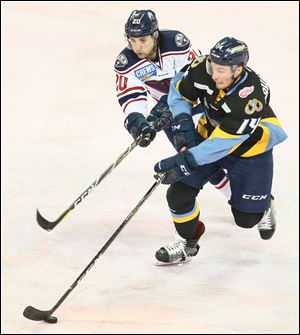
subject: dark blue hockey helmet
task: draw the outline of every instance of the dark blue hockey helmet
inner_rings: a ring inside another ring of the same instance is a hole
[[[236,39],[232,37],[225,37],[218,42],[210,51],[210,57],[212,62],[222,65],[227,65],[231,66],[236,65],[241,65],[245,66],[249,59],[249,54],[247,45],[243,42]]]
[[[158,22],[156,18],[156,16],[154,12],[150,10],[134,10],[131,14],[127,21],[125,25],[125,33],[127,37],[141,37],[149,35],[151,35],[156,31],[158,30]]]

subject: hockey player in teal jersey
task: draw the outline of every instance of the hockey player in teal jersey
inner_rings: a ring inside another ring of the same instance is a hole
[[[180,153],[157,163],[154,168],[156,172],[165,172],[166,176],[162,183],[171,184],[167,194],[167,200],[179,239],[159,249],[156,254],[157,260],[167,263],[182,261],[197,254],[199,248],[198,241],[205,229],[203,224],[199,219],[200,211],[196,199],[199,192],[214,173],[220,168],[226,169],[229,176],[232,196],[229,202],[236,225],[245,228],[251,228],[257,225],[261,238],[266,240],[271,238],[275,232],[274,199],[271,193],[273,174],[273,161],[272,150],[274,146],[285,140],[287,136],[269,104],[270,98],[270,91],[268,86],[260,76],[246,66],[249,58],[248,46],[244,43],[230,36],[219,41],[211,50],[210,55],[204,55],[196,58],[181,80],[172,80],[168,101],[174,120],[172,128],[174,139],[182,149]],[[205,112],[199,121],[197,131],[193,130],[190,108],[199,101],[204,106]],[[188,144],[200,138],[200,144],[192,147]],[[190,107],[185,107],[188,100]]]

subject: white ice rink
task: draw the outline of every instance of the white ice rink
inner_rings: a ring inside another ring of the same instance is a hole
[[[1,5],[2,187],[2,238],[1,334],[128,334],[132,333],[151,334],[294,334],[298,333],[298,287],[299,283],[298,252],[299,199],[298,186],[299,57],[299,3],[295,1],[263,2],[98,2],[25,2],[3,1]],[[123,116],[115,95],[115,78],[113,67],[116,56],[127,45],[123,36],[124,23],[132,10],[148,8],[156,12],[161,28],[177,29],[187,33],[194,46],[206,53],[223,36],[234,36],[246,42],[250,50],[249,66],[262,75],[271,88],[271,105],[289,136],[288,140],[274,149],[275,173],[272,187],[276,200],[278,229],[270,241],[261,241],[256,227],[246,231],[235,225],[224,197],[208,185],[198,197],[201,209],[201,217],[207,228],[199,254],[191,263],[176,267],[158,267],[153,265],[155,250],[173,239],[173,227],[164,197],[168,186],[160,185],[103,255],[54,314],[60,320],[54,325],[27,320],[21,314],[28,304],[43,310],[51,309],[80,273],[106,242],[154,182],[153,167],[156,162],[175,153],[163,134],[159,134],[153,144],[145,149],[138,147],[67,217],[51,232],[44,231],[36,223],[36,208],[49,220],[55,220],[133,141],[123,126]]]

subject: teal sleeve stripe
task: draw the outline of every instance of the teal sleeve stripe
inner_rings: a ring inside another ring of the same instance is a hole
[[[266,151],[270,150],[272,148],[276,145],[282,142],[287,139],[288,136],[287,135],[283,129],[279,126],[275,125],[272,123],[261,121],[261,124],[266,127],[267,127],[270,133],[269,141],[267,147],[266,146]]]
[[[191,115],[192,104],[191,104],[184,99],[177,90],[176,87],[177,82],[183,77],[183,72],[180,72],[174,76],[170,83],[170,85],[168,97],[168,104],[172,113],[173,117],[175,117],[180,114],[183,113],[189,114]]]
[[[240,136],[236,138],[219,138],[215,137],[211,139],[207,139],[197,146],[190,149],[189,150],[193,155],[198,165],[202,165],[211,163],[216,161],[228,155],[233,147],[238,144],[243,142],[250,137],[246,134]]]

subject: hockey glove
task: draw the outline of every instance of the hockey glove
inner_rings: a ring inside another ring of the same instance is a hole
[[[154,129],[158,132],[167,128],[171,126],[173,118],[167,102],[167,95],[163,95],[156,105],[154,106],[149,115],[147,119],[147,121],[151,123],[153,128]]]
[[[174,140],[174,145],[177,151],[181,151],[180,150],[185,147],[189,149],[199,144],[200,140],[198,133],[196,131],[194,123],[191,115],[185,113],[181,113],[174,118],[174,121],[172,127],[173,134]]]
[[[154,139],[156,135],[156,130],[152,129],[150,125],[142,114],[138,113],[134,112],[136,113],[130,113],[126,119],[125,120],[124,126],[130,133],[135,140],[142,134],[143,138],[139,144],[141,147],[145,147],[149,145]]]
[[[163,160],[155,164],[154,169],[157,173],[165,171],[166,175],[162,181],[163,184],[171,184],[179,180],[185,176],[189,176],[194,169],[198,167],[198,165],[195,160],[193,155],[189,151],[185,151],[179,153],[176,155]]]

